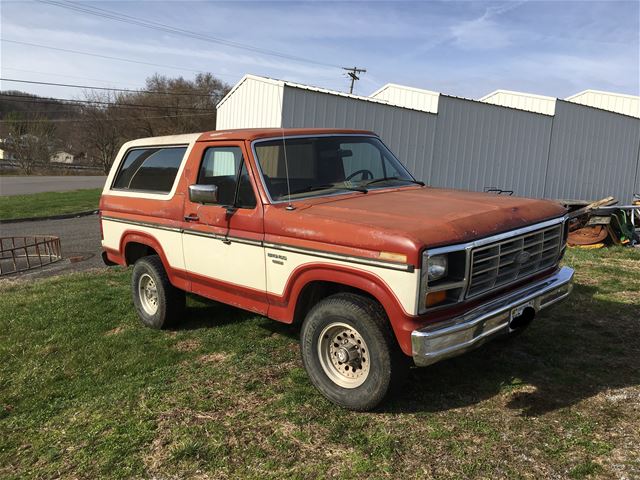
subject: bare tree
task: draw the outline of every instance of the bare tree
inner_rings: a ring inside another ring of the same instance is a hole
[[[147,79],[145,90],[114,94],[105,92],[87,94],[86,98],[95,104],[83,108],[82,118],[83,144],[88,156],[107,173],[122,143],[131,139],[146,136],[168,135],[211,130],[215,129],[216,112],[215,106],[229,90],[229,86],[209,74],[198,74],[194,80],[187,80],[181,77],[172,78],[156,75]]]
[[[32,174],[36,165],[47,165],[54,146],[55,136],[55,129],[53,124],[43,116],[38,115],[25,119],[18,115],[10,115],[6,117],[6,124],[8,136],[5,141],[5,147],[13,156],[22,171],[26,174]]]
[[[87,150],[87,157],[92,159],[92,163],[96,164],[107,174],[121,144],[125,139],[123,133],[123,119],[119,117],[118,108],[111,105],[98,105],[96,106],[87,106],[83,111],[83,121],[82,125],[83,135],[83,142]],[[112,103],[114,99],[107,93],[102,94],[91,94],[90,99],[97,102]]]

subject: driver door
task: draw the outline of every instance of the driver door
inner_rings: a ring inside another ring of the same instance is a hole
[[[256,191],[250,164],[249,164],[243,142],[200,142],[195,145],[193,155],[201,160],[197,171],[188,172],[189,185],[216,185],[218,198],[212,203],[193,202],[190,198],[185,198],[183,233],[183,244],[186,270],[191,282],[191,292],[263,314],[267,312],[264,249],[262,243],[264,237],[263,222],[263,208]]]

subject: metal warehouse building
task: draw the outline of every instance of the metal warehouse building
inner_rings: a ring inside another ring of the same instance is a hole
[[[416,177],[433,186],[458,188],[479,191],[494,187],[513,191],[518,195],[551,198],[592,200],[612,194],[625,203],[630,201],[634,193],[640,193],[640,126],[637,97],[590,91],[583,92],[565,100],[502,90],[488,95],[479,101],[450,96],[435,92],[391,84],[386,85],[367,98],[294,83],[250,75],[246,75],[218,105],[217,129],[264,127],[313,127],[358,128],[376,131]]]

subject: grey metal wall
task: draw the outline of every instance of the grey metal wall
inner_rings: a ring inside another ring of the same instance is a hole
[[[634,194],[640,195],[640,146],[639,144],[636,170],[635,181],[634,190]]]
[[[633,193],[640,190],[637,174],[639,158],[638,154],[640,146],[640,120],[630,117],[569,102],[558,100],[556,106],[544,197],[559,198],[595,199],[613,195],[624,203],[631,201]]]
[[[626,204],[635,192],[640,193],[640,119],[558,100],[554,117],[463,99],[441,95],[437,115],[405,108],[293,87],[285,86],[283,96],[282,127],[358,128],[376,131],[416,177],[434,186],[481,191],[490,186],[514,191],[516,195],[536,197],[595,200],[611,194]]]
[[[542,197],[544,192],[545,171],[547,166],[549,141],[551,136],[552,120],[550,116],[441,95],[440,99],[431,173],[427,178],[430,185],[480,191],[488,187],[495,187],[514,191],[516,195]]]
[[[376,132],[417,178],[427,178],[431,168],[432,150],[436,128],[436,115],[400,107],[285,86],[283,98],[283,109],[282,126],[286,128],[296,127],[319,128],[349,128],[370,130]]]

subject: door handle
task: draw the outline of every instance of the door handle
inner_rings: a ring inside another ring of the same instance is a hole
[[[195,222],[199,221],[199,216],[196,214],[189,214],[191,215],[184,216],[184,220],[188,222]]]

